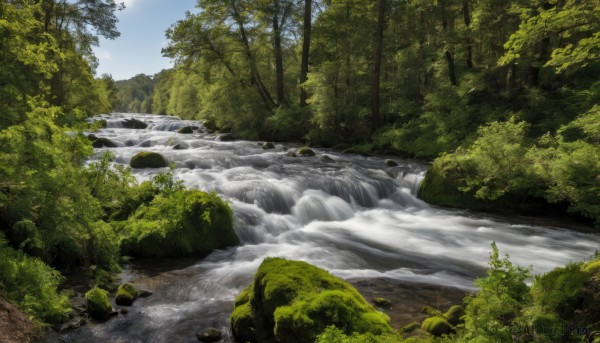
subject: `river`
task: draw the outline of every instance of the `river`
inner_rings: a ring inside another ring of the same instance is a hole
[[[117,154],[116,163],[128,164],[132,156],[141,151],[157,151],[175,164],[174,175],[187,186],[217,193],[230,202],[234,211],[235,230],[241,241],[240,246],[214,252],[203,260],[185,259],[174,261],[135,260],[126,264],[120,278],[155,293],[150,297],[138,300],[126,315],[121,315],[101,324],[92,323],[71,333],[49,337],[47,342],[196,342],[195,331],[213,326],[226,330],[222,342],[231,342],[228,320],[236,293],[251,282],[254,273],[265,256],[276,256],[309,262],[352,282],[366,295],[381,294],[391,296],[395,301],[423,299],[460,297],[466,292],[474,290],[473,280],[485,273],[492,241],[518,265],[532,266],[534,273],[543,273],[568,262],[589,258],[599,246],[599,235],[548,225],[539,225],[526,218],[495,217],[431,206],[417,199],[416,192],[428,166],[417,162],[397,160],[398,167],[387,167],[383,157],[366,157],[344,154],[327,149],[315,149],[316,157],[292,157],[286,155],[286,149],[297,147],[292,144],[275,144],[275,150],[263,150],[256,142],[246,141],[221,142],[217,136],[206,132],[199,122],[181,120],[175,117],[148,115],[114,114],[106,117],[109,125],[95,134],[113,140],[119,147],[97,149],[95,159],[107,149]],[[131,116],[150,125],[146,129],[124,129],[120,123]],[[137,179],[148,180],[160,170],[134,170]],[[176,130],[189,125],[202,127],[193,134],[179,134]],[[172,149],[177,144],[187,149],[181,150]]]

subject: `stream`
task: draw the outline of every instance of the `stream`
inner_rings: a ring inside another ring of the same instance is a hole
[[[567,228],[549,221],[491,216],[430,206],[416,198],[416,192],[428,166],[412,161],[397,160],[398,167],[386,167],[385,158],[344,154],[327,149],[314,149],[316,157],[286,157],[286,149],[298,148],[293,144],[275,144],[274,150],[263,150],[256,142],[246,141],[222,142],[217,135],[208,133],[199,122],[181,120],[175,117],[150,115],[114,114],[95,118],[108,120],[107,127],[94,134],[116,142],[119,147],[96,149],[95,160],[107,149],[116,154],[116,163],[128,164],[132,156],[141,151],[159,152],[175,165],[174,176],[188,187],[215,192],[232,204],[235,230],[241,241],[239,246],[214,252],[204,259],[156,260],[133,260],[125,265],[119,279],[153,292],[153,296],[137,300],[126,315],[120,315],[104,323],[92,323],[69,333],[49,336],[46,342],[110,342],[114,343],[181,342],[197,342],[196,331],[211,327],[221,328],[225,334],[221,342],[232,342],[228,321],[236,294],[250,283],[256,270],[265,257],[274,256],[307,261],[353,283],[365,297],[381,295],[391,298],[397,311],[389,313],[396,327],[411,322],[411,318],[398,316],[399,309],[409,306],[414,313],[428,302],[441,305],[460,301],[466,292],[475,290],[473,280],[484,274],[493,240],[503,254],[508,253],[513,263],[532,267],[534,273],[542,273],[569,262],[589,258],[599,246],[600,235]],[[148,124],[148,129],[126,129],[121,126],[124,119],[133,117]],[[138,180],[146,180],[157,174],[161,169],[133,170]],[[176,130],[189,125],[201,127],[192,134],[179,134]],[[178,143],[184,150],[172,149]]]

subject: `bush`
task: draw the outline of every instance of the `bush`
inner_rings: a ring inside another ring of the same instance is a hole
[[[28,257],[21,251],[15,250],[7,246],[4,238],[0,233],[0,292],[8,299],[17,303],[20,308],[40,321],[56,325],[66,319],[71,310],[67,295],[62,292],[58,292],[57,288],[63,279],[59,272],[53,269],[37,258]]]
[[[150,203],[141,205],[123,224],[124,228],[124,241],[122,245],[123,253],[130,255],[150,257],[206,256],[214,250],[238,244],[239,241],[233,229],[232,211],[228,204],[222,200],[214,193],[205,193],[198,190],[176,190],[171,192],[163,192],[155,197]]]
[[[250,342],[274,339],[280,342],[301,342],[312,341],[329,326],[334,325],[347,334],[356,332],[377,335],[390,332],[389,319],[385,314],[378,312],[349,284],[323,270],[303,262],[291,261],[278,258],[267,258],[261,265],[250,288],[243,291],[236,300],[236,307],[231,316],[232,330],[236,339]]]

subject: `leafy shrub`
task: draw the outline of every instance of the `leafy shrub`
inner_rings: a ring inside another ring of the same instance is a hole
[[[59,272],[51,268],[39,259],[26,256],[22,251],[15,250],[7,246],[4,237],[0,234],[0,292],[8,299],[15,302],[26,312],[40,321],[53,324],[59,323],[65,319],[71,310],[67,295],[56,290],[63,279]]]

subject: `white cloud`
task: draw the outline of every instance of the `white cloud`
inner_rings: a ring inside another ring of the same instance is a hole
[[[112,57],[109,51],[103,50],[96,52],[97,58],[101,61],[112,60]]]

